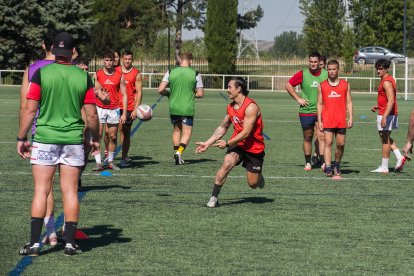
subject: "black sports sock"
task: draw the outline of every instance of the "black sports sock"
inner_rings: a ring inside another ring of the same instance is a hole
[[[183,147],[185,149],[187,145],[183,143],[180,143],[179,148],[180,146]]]
[[[311,155],[305,155],[305,163],[311,163]]]
[[[321,164],[325,163],[324,155],[320,155],[319,157],[320,161]]]
[[[222,186],[215,184],[214,183],[212,194],[212,196],[217,197],[218,197],[218,195],[220,191]]]
[[[44,219],[45,218],[41,218],[31,217],[31,231],[30,246],[32,246],[36,243],[39,243],[40,238],[42,230]]]
[[[65,222],[65,227],[66,243],[69,243],[73,245],[74,247],[75,243],[75,233],[77,229],[77,222]]]
[[[174,152],[176,152],[178,150],[179,146],[173,146]]]

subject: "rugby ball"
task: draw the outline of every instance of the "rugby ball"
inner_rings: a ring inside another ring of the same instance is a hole
[[[137,116],[140,120],[145,121],[147,121],[151,119],[152,117],[152,108],[149,106],[145,104],[142,104],[137,107]]]

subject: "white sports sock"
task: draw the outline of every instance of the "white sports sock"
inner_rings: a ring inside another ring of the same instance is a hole
[[[382,167],[384,168],[388,168],[388,164],[389,158],[382,158]]]
[[[402,158],[402,154],[400,153],[399,149],[395,149],[394,151],[393,149],[393,152],[395,155],[397,159],[398,159]]]
[[[102,162],[101,157],[101,153],[99,153],[94,156],[95,158],[95,160],[97,164],[101,164]]]
[[[55,232],[55,222],[54,215],[50,215],[52,216],[46,217],[44,219],[44,224],[46,228],[47,234],[47,236],[49,236],[53,233]]]
[[[114,152],[108,152],[108,162],[113,162],[114,158]]]

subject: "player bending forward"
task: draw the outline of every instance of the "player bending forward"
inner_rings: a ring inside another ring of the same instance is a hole
[[[204,142],[197,142],[196,154],[204,152],[211,146],[219,147],[221,149],[228,148],[223,164],[216,174],[215,181],[211,197],[207,204],[210,208],[218,206],[218,195],[222,186],[223,186],[227,176],[234,167],[242,162],[247,171],[247,181],[249,186],[254,189],[258,187],[263,188],[265,183],[262,174],[262,167],[265,154],[264,149],[265,147],[262,133],[263,127],[261,112],[257,104],[253,100],[248,97],[247,83],[243,78],[235,77],[229,81],[227,90],[229,97],[232,101],[227,107],[227,113],[223,120],[219,126],[208,140]],[[221,140],[232,123],[234,127],[234,132],[229,141]]]

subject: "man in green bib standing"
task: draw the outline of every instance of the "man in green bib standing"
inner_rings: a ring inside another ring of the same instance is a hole
[[[191,138],[193,122],[195,111],[195,98],[202,98],[204,95],[204,91],[201,76],[198,72],[191,67],[192,61],[192,53],[185,52],[180,55],[180,66],[168,71],[165,75],[161,83],[158,88],[158,92],[161,94],[169,97],[169,110],[171,122],[173,125],[173,133],[172,138],[174,150],[174,159],[176,165],[182,165],[184,162],[182,155]],[[170,91],[165,90],[169,85]]]
[[[296,100],[299,105],[299,116],[303,132],[304,141],[303,142],[303,147],[305,159],[305,165],[304,170],[308,171],[312,170],[311,160],[312,150],[312,141],[315,130],[314,126],[317,125],[317,103],[318,85],[320,83],[328,78],[327,70],[319,68],[320,54],[317,52],[312,52],[309,56],[309,68],[298,72],[286,83],[285,87],[290,96]],[[317,127],[316,134],[318,139],[320,152],[323,152],[324,144],[324,139],[323,134]],[[301,97],[295,92],[295,87],[300,84],[302,90]],[[325,166],[323,155],[320,156],[322,167],[323,171]]]

